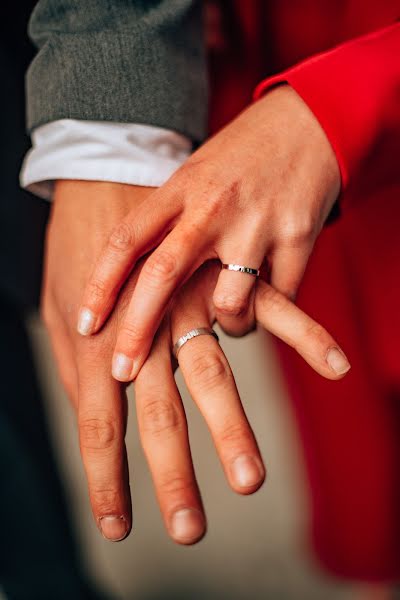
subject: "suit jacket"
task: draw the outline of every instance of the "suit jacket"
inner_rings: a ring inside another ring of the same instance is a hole
[[[190,137],[195,143],[203,140],[206,133],[207,109],[207,85],[204,42],[201,15],[201,2],[197,0],[120,0],[116,2],[101,0],[40,0],[33,13],[30,24],[30,34],[39,51],[29,69],[27,77],[28,125],[29,130],[50,121],[62,118],[141,123],[173,129]]]

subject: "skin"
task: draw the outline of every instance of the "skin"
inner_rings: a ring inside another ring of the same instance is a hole
[[[97,263],[84,292],[78,325],[79,332],[86,335],[99,331],[112,311],[121,288],[138,260],[153,249],[145,262],[117,337],[113,361],[113,376],[120,381],[134,381],[148,354],[156,331],[161,323],[173,294],[206,260],[219,259],[223,263],[233,263],[254,268],[269,265],[271,286],[289,298],[294,299],[316,239],[338,195],[340,188],[340,174],[335,155],[318,121],[296,92],[288,86],[280,86],[252,105],[193,154],[165,185],[155,191],[139,211],[134,210],[114,229]],[[240,335],[249,330],[254,319],[253,306],[255,277],[222,269],[213,293],[213,300],[218,320],[223,328],[231,334]]]
[[[154,190],[119,184],[60,180],[56,185],[51,217],[47,235],[45,275],[42,303],[43,316],[48,329],[62,381],[76,411],[82,457],[87,475],[90,501],[97,525],[107,540],[118,541],[127,536],[132,526],[132,516],[127,457],[124,439],[127,421],[126,385],[112,378],[110,366],[119,328],[126,317],[130,299],[146,262],[141,261],[130,275],[105,326],[95,336],[81,337],[75,329],[80,299],[96,260],[116,225],[133,210],[140,214]],[[167,531],[173,540],[182,544],[191,544],[201,539],[206,529],[206,520],[193,468],[183,407],[173,375],[178,363],[170,356],[173,342],[193,327],[211,326],[217,315],[211,297],[220,273],[219,261],[214,260],[204,265],[176,294],[162,321],[148,356],[135,382],[136,404],[141,441],[151,470],[156,493]],[[244,413],[231,370],[220,346],[212,336],[200,336],[184,345],[179,354],[179,364],[191,394],[208,425],[230,486],[239,494],[251,494],[259,488],[265,478],[265,469],[253,433]],[[254,290],[254,318],[264,327],[294,347],[317,372],[330,379],[340,379],[344,373],[331,368],[329,357],[332,353],[344,356],[331,336],[284,296],[261,279]]]

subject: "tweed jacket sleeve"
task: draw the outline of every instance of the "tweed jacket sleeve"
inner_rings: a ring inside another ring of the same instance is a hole
[[[29,131],[43,124],[60,119],[74,119],[148,124],[173,130],[188,137],[197,145],[206,137],[207,107],[207,81],[201,7],[201,0],[39,0],[31,16],[28,33],[39,50],[27,71],[27,118]]]

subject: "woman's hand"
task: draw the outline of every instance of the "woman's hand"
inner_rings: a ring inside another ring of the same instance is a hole
[[[223,262],[259,269],[266,257],[269,263],[271,286],[291,299],[295,296],[314,243],[339,193],[340,175],[335,155],[319,123],[295,91],[288,86],[281,86],[271,91],[200,148],[164,186],[153,193],[141,207],[127,216],[112,233],[84,293],[78,327],[79,332],[86,335],[99,331],[114,305],[120,289],[138,259],[157,246],[145,263],[117,338],[113,363],[113,376],[122,382],[135,379],[148,354],[154,335],[162,319],[172,295],[206,260],[218,258]],[[252,319],[252,295],[255,278],[243,273],[221,270],[213,295],[217,317],[223,328],[233,333],[241,333]]]

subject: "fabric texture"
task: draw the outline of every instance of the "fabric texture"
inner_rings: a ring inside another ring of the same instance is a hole
[[[250,102],[254,87],[260,82],[263,90],[287,80],[303,98],[323,126],[340,162],[344,182],[340,203],[343,208],[340,218],[322,230],[314,249],[298,294],[297,304],[332,333],[349,358],[352,369],[340,382],[328,381],[314,372],[294,350],[282,343],[277,343],[293,410],[301,439],[310,490],[310,540],[319,565],[338,577],[366,581],[398,581],[400,577],[399,444],[400,368],[398,341],[400,337],[400,281],[398,276],[400,260],[400,239],[398,234],[400,185],[398,119],[400,112],[399,99],[398,0],[347,0],[340,2],[333,0],[248,0],[233,0],[234,15],[227,16],[223,2],[220,11],[220,35],[214,33],[214,38],[225,38],[212,52],[210,121],[213,133],[235,116]]]
[[[17,4],[9,3],[4,7],[3,17],[0,21],[0,74],[2,85],[2,92],[0,96],[0,135],[2,142],[0,146],[0,296],[21,307],[29,308],[38,303],[40,294],[43,240],[48,210],[47,204],[33,197],[18,186],[18,175],[22,159],[29,147],[29,140],[25,131],[24,74],[34,55],[34,49],[30,43],[26,32],[28,20],[34,4],[34,0],[25,0]]]
[[[256,97],[280,82],[287,81],[301,95],[323,127],[336,153],[342,173],[341,217],[321,232],[309,262],[297,298],[298,305],[331,332],[345,351],[352,365],[350,373],[338,383],[320,378],[292,349],[278,342],[292,403],[301,435],[311,492],[311,535],[316,557],[325,568],[338,576],[368,581],[392,581],[400,578],[399,510],[400,480],[398,467],[399,441],[400,366],[397,341],[400,336],[400,286],[399,281],[400,245],[398,233],[400,185],[399,152],[400,136],[400,34],[398,1],[351,0],[341,3],[324,0],[304,0],[298,3],[284,0],[271,4],[268,23],[274,30],[274,59],[256,92]],[[219,77],[220,94],[224,93],[224,81]]]
[[[192,145],[189,139],[173,131],[147,125],[122,123],[85,121],[65,119],[45,124],[34,130],[32,134],[32,147],[25,158],[20,177],[22,187],[44,199],[51,201],[54,181],[58,179],[70,179],[106,181],[145,186],[160,186],[180,167],[190,154]]]
[[[196,144],[202,141],[206,134],[207,104],[207,83],[201,9],[201,0],[120,0],[114,3],[103,0],[39,0],[32,14],[29,30],[32,39],[39,50],[27,73],[28,123],[29,131],[48,122],[61,119],[76,119],[148,124],[170,129],[187,136]]]
[[[340,167],[343,192],[352,184],[370,189],[379,185],[399,182],[399,160],[388,160],[389,155],[400,157],[400,22],[350,41],[302,62],[287,70],[262,82],[255,91],[255,98],[258,98],[276,84],[285,81],[293,87],[313,112],[324,129],[337,157]],[[370,160],[378,145],[385,161],[384,172],[381,161]]]

